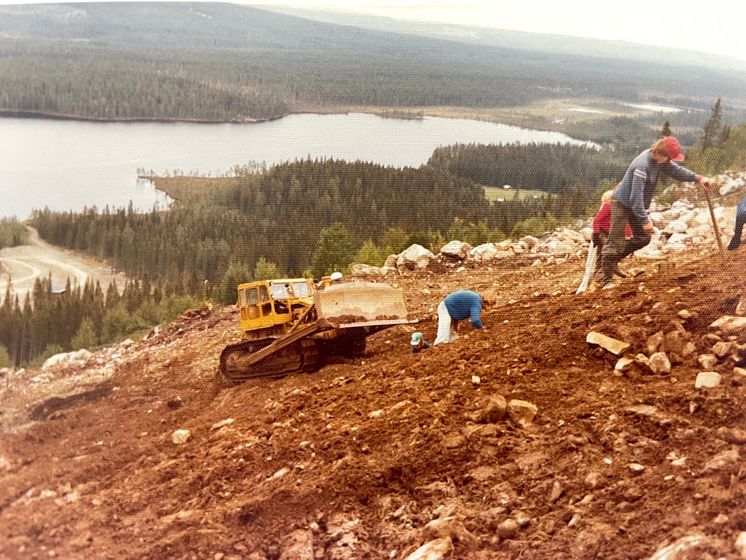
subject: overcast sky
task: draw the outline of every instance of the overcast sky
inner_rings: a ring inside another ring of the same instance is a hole
[[[402,19],[433,21],[525,31],[605,39],[623,40],[727,55],[746,60],[746,4],[739,0],[631,0],[619,1],[597,0],[508,0],[480,1],[433,0],[426,2],[419,0],[380,1],[360,0],[264,0],[260,2],[241,2],[255,4],[278,5],[368,13]]]
[[[300,8],[368,13],[402,19],[443,22],[515,30],[605,39],[623,40],[727,55],[746,60],[746,4],[741,0],[612,0],[497,0],[491,1],[461,0],[397,0],[372,1],[368,0],[274,0],[239,1],[235,3],[291,6]],[[26,2],[0,0],[0,4],[18,4]],[[41,3],[45,0],[34,0],[28,3]]]

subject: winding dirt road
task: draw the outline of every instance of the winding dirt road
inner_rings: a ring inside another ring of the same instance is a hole
[[[75,252],[59,248],[43,241],[35,229],[27,225],[29,233],[29,244],[11,248],[0,249],[0,299],[4,296],[9,281],[14,291],[22,300],[26,293],[31,291],[37,278],[45,278],[51,274],[53,287],[64,287],[69,278],[72,285],[83,285],[90,277],[94,282],[99,281],[104,291],[112,281],[116,281],[121,288],[124,282],[124,277],[115,275],[110,266]]]

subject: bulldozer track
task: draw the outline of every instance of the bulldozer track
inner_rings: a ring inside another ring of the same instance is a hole
[[[307,338],[315,329],[304,329],[292,335],[280,339],[270,338],[242,342],[227,346],[221,354],[219,371],[230,382],[239,383],[255,378],[266,378],[281,377],[294,372],[314,369],[321,364],[321,353],[319,343],[314,339]]]

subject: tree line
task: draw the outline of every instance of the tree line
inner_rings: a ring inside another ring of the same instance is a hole
[[[485,144],[458,144],[437,148],[427,163],[434,168],[485,185],[499,186],[508,185],[518,188],[542,190],[558,194],[569,185],[578,183],[593,187],[603,179],[623,176],[627,162],[621,157],[608,150],[597,150],[570,144],[525,144],[516,143],[503,145]]]
[[[14,217],[10,218],[4,218],[0,219],[0,249],[7,247],[13,247],[25,244],[28,239],[28,234],[25,226]]]
[[[86,282],[83,286],[67,284],[64,293],[53,293],[51,278],[37,279],[31,292],[21,301],[9,284],[0,307],[0,367],[28,365],[40,365],[47,358],[57,353],[82,348],[88,348],[121,340],[131,334],[143,331],[153,325],[173,320],[186,309],[194,307],[197,300],[184,292],[189,288],[199,297],[198,287],[189,287],[177,282],[151,283],[147,275],[142,279],[133,279],[127,282],[121,294],[114,283],[110,284],[105,292],[99,283]]]

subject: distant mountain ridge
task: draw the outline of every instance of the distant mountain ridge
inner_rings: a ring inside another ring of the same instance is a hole
[[[359,13],[327,11],[275,6],[256,6],[269,10],[322,22],[353,26],[367,29],[400,33],[481,45],[559,54],[643,61],[659,64],[713,67],[746,73],[746,61],[737,58],[691,50],[636,43],[629,41],[594,39],[568,35],[541,33],[423,21],[405,20]]]
[[[298,110],[346,110],[352,107],[509,107],[557,97],[578,99],[601,98],[629,101],[654,101],[707,110],[719,96],[735,107],[746,108],[746,73],[695,60],[686,65],[681,58],[660,56],[666,63],[644,59],[635,49],[630,56],[618,56],[619,47],[596,41],[480,29],[470,40],[452,33],[471,33],[470,28],[416,24],[375,19],[355,25],[321,21],[235,4],[194,2],[106,2],[0,6],[0,110],[8,114],[44,114],[106,119],[248,120],[274,118]],[[662,50],[650,49],[652,57]]]

